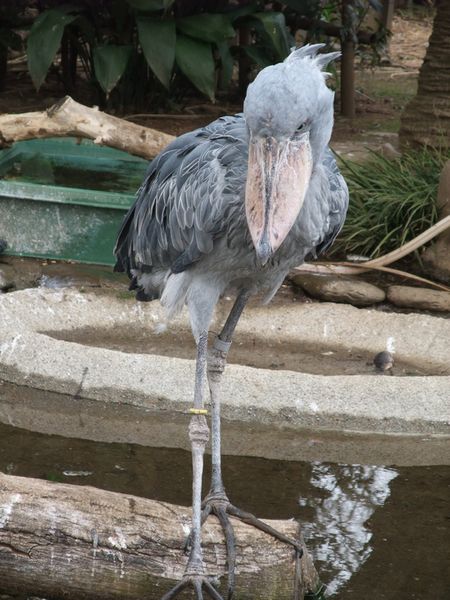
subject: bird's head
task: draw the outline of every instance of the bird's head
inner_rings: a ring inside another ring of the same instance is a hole
[[[341,53],[316,54],[323,44],[305,46],[292,52],[284,62],[262,70],[248,89],[244,104],[244,112],[249,134],[249,147],[248,170],[245,197],[247,221],[257,255],[261,263],[265,264],[283,242],[300,212],[314,166],[329,142],[333,123],[333,93],[325,84],[325,74],[322,70],[329,62],[338,57]]]

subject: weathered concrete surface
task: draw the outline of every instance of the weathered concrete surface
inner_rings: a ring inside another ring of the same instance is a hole
[[[56,340],[41,332],[71,330],[88,326],[113,327],[127,323],[141,327],[160,328],[164,318],[163,309],[156,303],[144,305],[110,295],[91,295],[72,290],[54,290],[34,289],[0,296],[0,378],[6,381],[105,403],[111,407],[129,405],[159,415],[186,413],[191,403],[192,361],[164,356],[131,354]],[[303,429],[434,435],[449,434],[450,376],[409,377],[318,376],[288,371],[275,371],[230,365],[223,380],[223,416],[227,421],[298,430]],[[389,344],[395,348],[396,357],[424,366],[430,366],[442,373],[450,374],[450,321],[439,317],[391,314],[332,304],[304,305],[286,305],[248,309],[239,326],[241,331],[286,341],[321,342],[325,348],[365,349],[375,353]],[[186,328],[186,317],[175,322],[171,327]]]
[[[137,444],[154,448],[175,448],[190,451],[188,432],[189,414],[172,411],[153,411],[129,404],[111,403],[71,396],[0,382],[0,422],[40,433],[111,443]],[[347,464],[392,465],[408,466],[449,464],[448,436],[432,434],[373,434],[365,432],[335,431],[302,428],[278,427],[273,423],[267,424],[232,421],[224,419],[222,425],[222,447],[224,455],[255,457],[275,460],[294,461],[322,461]]]

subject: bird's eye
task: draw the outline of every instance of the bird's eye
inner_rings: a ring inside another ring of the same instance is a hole
[[[297,131],[301,131],[304,130],[307,124],[305,121],[304,123],[300,124],[298,128],[297,127]]]

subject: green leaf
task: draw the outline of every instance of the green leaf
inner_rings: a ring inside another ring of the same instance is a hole
[[[220,89],[226,89],[230,82],[232,76],[234,63],[230,48],[227,42],[219,42],[217,46],[220,56],[221,61],[220,84]]]
[[[132,7],[142,11],[156,11],[169,8],[173,4],[174,0],[126,0]]]
[[[65,26],[76,19],[77,15],[68,14],[68,7],[54,8],[41,13],[32,26],[27,41],[27,48],[28,68],[34,84],[37,90],[40,88],[60,46],[61,40]]]
[[[235,10],[228,12],[227,15],[231,22],[233,22],[238,19],[245,17],[257,11],[258,10],[258,6],[256,2],[252,2],[254,3],[244,5]]]
[[[176,61],[179,67],[186,77],[202,92],[214,102],[215,78],[215,65],[213,57],[211,44],[199,41],[181,34],[177,36],[176,49]]]
[[[254,13],[251,17],[258,19],[263,26],[265,31],[269,37],[274,48],[280,59],[284,59],[289,53],[289,47],[285,21],[283,13],[273,12],[261,12],[259,13]]]
[[[140,17],[137,21],[139,40],[146,60],[151,69],[166,88],[169,88],[175,57],[176,33],[175,22],[172,20],[158,20],[145,17]]]
[[[103,45],[93,48],[94,67],[97,80],[104,91],[108,95],[117,84],[124,72],[131,54],[132,46]]]
[[[185,34],[197,39],[204,41],[218,43],[231,38],[235,36],[235,31],[231,24],[229,19],[225,14],[215,14],[203,13],[182,18],[176,20],[177,28]]]
[[[249,46],[241,46],[249,58],[255,63],[263,68],[273,64],[273,60],[265,53],[263,49],[256,45]]]

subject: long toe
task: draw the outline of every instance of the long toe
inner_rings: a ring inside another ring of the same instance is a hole
[[[298,541],[292,539],[271,527],[256,517],[252,514],[242,510],[230,504],[227,508],[227,512],[231,515],[248,524],[268,534],[282,542],[293,546],[301,558],[303,553],[303,549]]]
[[[229,516],[235,517],[249,525],[254,527],[282,542],[291,546],[295,549],[297,564],[297,568],[300,568],[299,560],[303,553],[303,549],[300,543],[278,531],[256,517],[252,514],[238,508],[230,503],[224,492],[218,493],[214,493],[210,492],[203,502],[202,524],[210,514],[215,515],[219,520],[225,539],[227,560],[228,580],[227,600],[232,600],[235,588],[236,550],[236,546],[234,530],[231,522]],[[203,590],[214,600],[222,600],[221,596],[207,578],[201,577]],[[188,536],[185,546],[185,550],[189,548],[191,536]],[[294,596],[295,600],[299,599],[299,592]],[[175,596],[168,596],[162,600],[168,600]],[[197,590],[197,600],[202,597]],[[194,589],[198,590],[198,584]]]
[[[214,600],[223,600],[222,596],[220,595],[214,587],[209,580],[205,579],[204,582],[204,586],[209,596]]]
[[[165,594],[161,600],[171,600],[174,598],[183,590],[188,586],[190,582],[187,578],[185,578],[173,587],[170,591]]]
[[[226,545],[227,562],[228,572],[228,590],[227,599],[231,600],[234,592],[235,584],[236,547],[234,530],[226,512],[226,508],[220,508],[214,512],[219,520],[224,534]]]
[[[196,579],[193,582],[194,589],[196,593],[196,600],[203,600],[202,586],[202,582],[200,580]]]
[[[185,588],[190,587],[194,588],[196,600],[204,600],[203,589],[207,596],[213,600],[223,600],[222,596],[219,593],[214,587],[206,576],[202,575],[190,575],[186,574],[183,579],[177,584],[167,593],[163,596],[162,600],[171,600],[178,596]]]

